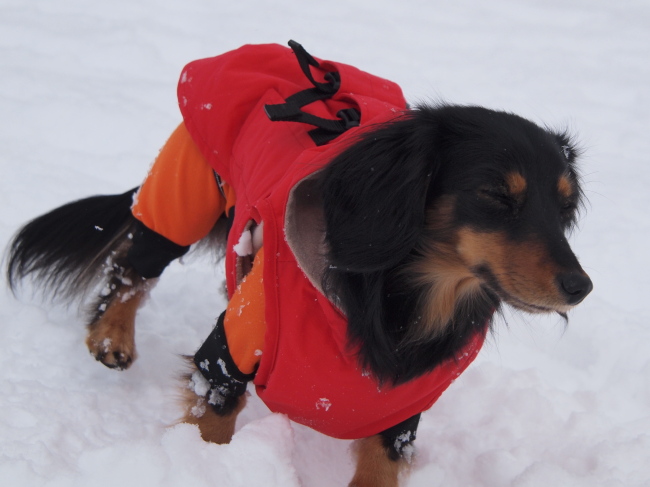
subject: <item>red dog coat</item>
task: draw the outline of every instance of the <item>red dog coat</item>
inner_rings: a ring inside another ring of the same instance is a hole
[[[254,381],[258,395],[272,411],[286,414],[293,420],[333,437],[352,439],[375,435],[428,409],[476,357],[484,340],[484,333],[476,334],[453,360],[445,362],[429,373],[400,386],[379,385],[372,375],[359,367],[356,351],[350,348],[347,338],[347,322],[344,314],[331,303],[302,269],[294,247],[287,240],[287,206],[294,189],[303,181],[323,167],[354,140],[355,136],[367,127],[399,117],[407,108],[401,90],[396,84],[344,64],[318,61],[318,69],[303,68],[290,49],[275,45],[249,46],[216,57],[192,62],[183,70],[178,87],[179,104],[187,130],[206,161],[236,194],[236,211],[226,253],[227,284],[231,297],[239,283],[238,264],[240,257],[233,249],[248,225],[264,223],[263,281],[266,329],[264,349]],[[360,117],[360,125],[335,138],[308,133],[310,120],[336,120],[352,107]],[[335,92],[305,105],[298,116],[284,103],[294,95],[319,85],[334,84],[332,74],[341,82]],[[269,120],[273,113],[280,114],[277,121]]]

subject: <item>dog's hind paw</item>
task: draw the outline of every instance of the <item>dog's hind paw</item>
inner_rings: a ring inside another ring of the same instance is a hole
[[[146,289],[120,289],[99,316],[95,317],[88,327],[88,335],[86,339],[87,346],[91,354],[99,361],[108,367],[119,370],[127,369],[136,358],[135,335],[135,319],[137,308],[146,293]]]
[[[132,336],[122,333],[124,330],[117,329],[110,327],[102,326],[98,323],[90,332],[86,340],[86,343],[91,354],[100,362],[110,368],[118,370],[124,370],[130,367],[136,357],[135,344]]]

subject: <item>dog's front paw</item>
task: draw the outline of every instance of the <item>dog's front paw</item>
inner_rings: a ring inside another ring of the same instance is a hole
[[[220,444],[230,443],[235,430],[236,419],[238,415],[245,406],[247,401],[246,393],[237,397],[222,398],[225,402],[217,407],[211,393],[216,391],[211,391],[208,383],[196,369],[192,375],[186,377],[187,382],[182,395],[183,407],[185,414],[181,422],[197,425],[204,441]]]
[[[370,437],[355,441],[353,448],[356,454],[357,462],[355,474],[348,487],[398,487],[399,484],[398,479],[400,472],[405,466],[406,462],[402,459],[396,461],[391,459],[388,451],[380,434]]]

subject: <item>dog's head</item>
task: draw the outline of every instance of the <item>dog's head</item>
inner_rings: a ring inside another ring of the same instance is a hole
[[[438,128],[439,169],[429,188],[430,199],[425,222],[427,239],[422,243],[427,258],[418,262],[433,269],[441,266],[451,280],[467,274],[466,284],[485,286],[505,302],[527,312],[557,312],[563,314],[583,300],[592,289],[592,283],[581,267],[565,236],[575,224],[582,195],[575,164],[578,151],[566,133],[553,133],[515,115],[472,107],[447,107],[441,109]],[[438,262],[441,248],[455,255],[453,270],[448,263]]]
[[[363,344],[387,329],[393,336],[386,345],[430,341],[467,328],[463,321],[475,321],[504,302],[529,313],[556,312],[563,315],[587,296],[593,287],[565,237],[576,221],[582,195],[575,164],[578,151],[566,133],[556,133],[513,114],[480,108],[442,105],[438,107],[418,107],[396,121],[369,131],[331,163],[324,173],[323,193],[329,256],[333,269],[326,275],[349,317],[352,337]]]

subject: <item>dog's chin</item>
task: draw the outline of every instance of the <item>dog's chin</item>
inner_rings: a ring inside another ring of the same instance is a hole
[[[566,318],[568,311],[573,307],[569,306],[551,306],[528,303],[512,297],[509,297],[502,300],[517,310],[533,314],[549,314],[556,313]]]
[[[533,314],[551,314],[556,313],[563,317],[567,321],[567,313],[574,307],[569,305],[555,305],[535,303],[531,303],[506,292],[502,288],[497,290],[493,290],[503,302],[518,310]]]

